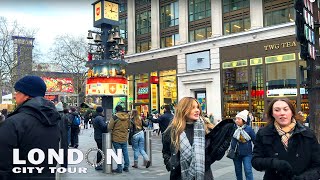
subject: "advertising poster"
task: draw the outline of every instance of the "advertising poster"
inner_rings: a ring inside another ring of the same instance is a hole
[[[137,83],[137,99],[148,99],[149,97],[149,86],[148,88],[149,84],[147,83]]]
[[[46,77],[42,77],[47,87],[47,92],[62,92],[73,93],[74,91],[72,78],[56,78]]]
[[[87,79],[86,88],[86,95],[106,95],[113,96],[126,95],[127,93],[127,82],[126,78],[120,78],[114,77],[110,78],[104,77],[95,77],[93,78],[89,78]]]

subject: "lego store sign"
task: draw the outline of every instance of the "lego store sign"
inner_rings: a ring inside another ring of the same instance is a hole
[[[89,78],[87,79],[86,88],[86,95],[101,95],[105,96],[105,95],[109,96],[113,96],[126,95],[127,93],[127,80],[126,78],[114,77],[106,78],[108,77],[95,77],[93,78]]]
[[[149,84],[147,83],[138,83],[137,86],[137,99],[148,99],[149,97]]]

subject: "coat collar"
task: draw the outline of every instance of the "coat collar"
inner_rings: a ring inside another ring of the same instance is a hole
[[[295,134],[299,134],[299,133],[303,135],[304,136],[309,137],[313,137],[312,133],[309,131],[307,131],[307,128],[298,122],[297,122],[296,126],[294,130],[293,135]],[[277,132],[273,123],[269,124],[265,127],[262,129],[261,130],[261,135],[266,135],[266,136],[270,135],[274,135],[276,132],[277,134]]]

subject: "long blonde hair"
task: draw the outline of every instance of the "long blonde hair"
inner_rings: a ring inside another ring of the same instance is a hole
[[[187,117],[190,113],[192,110],[193,103],[194,101],[199,105],[197,105],[200,111],[200,116],[202,113],[202,111],[200,107],[200,103],[194,98],[190,97],[185,97],[180,100],[175,109],[175,114],[171,124],[170,123],[171,129],[171,142],[175,148],[176,151],[178,151],[180,147],[180,134],[185,130]],[[206,121],[204,124],[206,132],[210,132],[206,129],[213,127],[212,123],[210,126]]]
[[[131,116],[134,120],[134,123],[136,127],[136,129],[142,129],[142,121],[140,116],[137,110],[135,109],[134,108],[131,112]]]

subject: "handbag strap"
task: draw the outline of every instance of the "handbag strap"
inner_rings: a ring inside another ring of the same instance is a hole
[[[236,152],[238,145],[239,142],[237,141],[234,151],[235,152]]]

